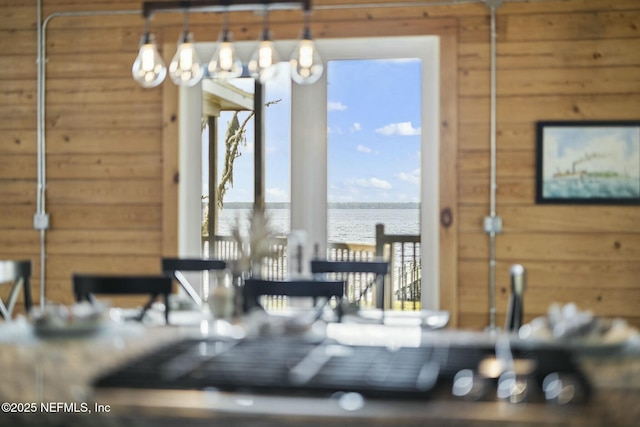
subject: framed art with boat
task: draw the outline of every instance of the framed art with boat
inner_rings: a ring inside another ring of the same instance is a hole
[[[640,121],[542,121],[537,123],[536,203],[549,204],[612,204],[629,205],[640,204]]]

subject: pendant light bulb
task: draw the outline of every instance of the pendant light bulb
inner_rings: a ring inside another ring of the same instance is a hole
[[[192,87],[199,83],[204,74],[204,70],[199,55],[198,55],[193,42],[193,35],[187,31],[184,31],[181,36],[177,50],[169,66],[169,73],[171,78],[176,85],[187,87]]]
[[[230,79],[242,76],[243,68],[242,63],[235,51],[234,45],[231,40],[231,34],[227,29],[223,29],[218,45],[212,58],[208,65],[208,71],[210,76],[219,79]]]
[[[299,84],[312,84],[319,80],[322,75],[324,67],[316,46],[312,38],[309,27],[305,27],[302,37],[295,49],[290,60],[291,70],[291,76],[294,81]]]
[[[146,31],[141,40],[139,53],[136,58],[132,67],[132,76],[140,85],[146,88],[152,88],[161,84],[165,77],[167,72],[166,66],[158,51],[154,35]]]
[[[275,77],[278,69],[276,65],[280,62],[279,55],[271,38],[268,29],[264,29],[261,39],[256,49],[252,55],[251,59],[248,65],[248,69],[251,76],[263,83]]]

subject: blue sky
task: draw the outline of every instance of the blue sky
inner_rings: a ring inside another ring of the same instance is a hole
[[[333,202],[396,202],[419,201],[420,130],[420,81],[421,69],[419,60],[359,60],[355,61],[330,61],[325,71],[328,78],[328,199]],[[277,79],[266,86],[266,102],[280,100],[277,104],[267,107],[265,132],[266,144],[267,202],[289,201],[290,82],[285,63]],[[243,155],[235,161],[234,188],[230,188],[224,201],[253,201],[253,126],[247,129],[249,140],[246,147],[242,147]],[[220,119],[221,129],[220,142],[224,141],[224,130],[231,114],[224,114]],[[247,81],[238,84],[248,88],[253,84]]]

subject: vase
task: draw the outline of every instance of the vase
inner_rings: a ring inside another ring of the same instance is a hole
[[[214,319],[229,319],[234,315],[235,307],[235,288],[233,285],[233,277],[230,270],[226,269],[221,271],[215,270],[210,272],[210,284],[208,302],[211,314]]]

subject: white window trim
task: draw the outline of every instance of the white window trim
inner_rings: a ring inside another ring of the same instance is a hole
[[[421,141],[421,221],[422,309],[439,309],[439,126],[439,59],[439,37],[434,36],[328,39],[315,40],[324,61],[348,59],[389,59],[416,58],[422,60]],[[327,114],[326,72],[317,83],[308,86],[292,85],[291,148],[291,230],[305,230],[307,237],[303,258],[308,261],[316,249],[325,254],[327,239]],[[179,192],[179,256],[194,256],[200,253],[200,223],[195,217],[200,217],[201,169],[193,166],[200,164],[200,144],[194,144],[194,140],[200,141],[200,116],[197,112],[202,110],[200,85],[190,89],[180,88],[180,168],[181,174]],[[255,42],[235,43],[241,58],[248,60]],[[278,50],[283,53],[292,51],[296,41],[277,41]],[[210,58],[213,43],[202,43],[197,46],[203,58]]]
[[[435,36],[358,38],[315,40],[323,61],[347,59],[388,59],[417,58],[422,61],[421,136],[421,223],[420,227],[421,239],[422,286],[421,301],[423,309],[439,310],[439,107],[439,38]],[[325,254],[327,238],[327,83],[325,72],[318,82],[309,86],[292,85],[291,197],[291,229],[305,230],[308,237],[305,255],[311,257],[316,246]]]

